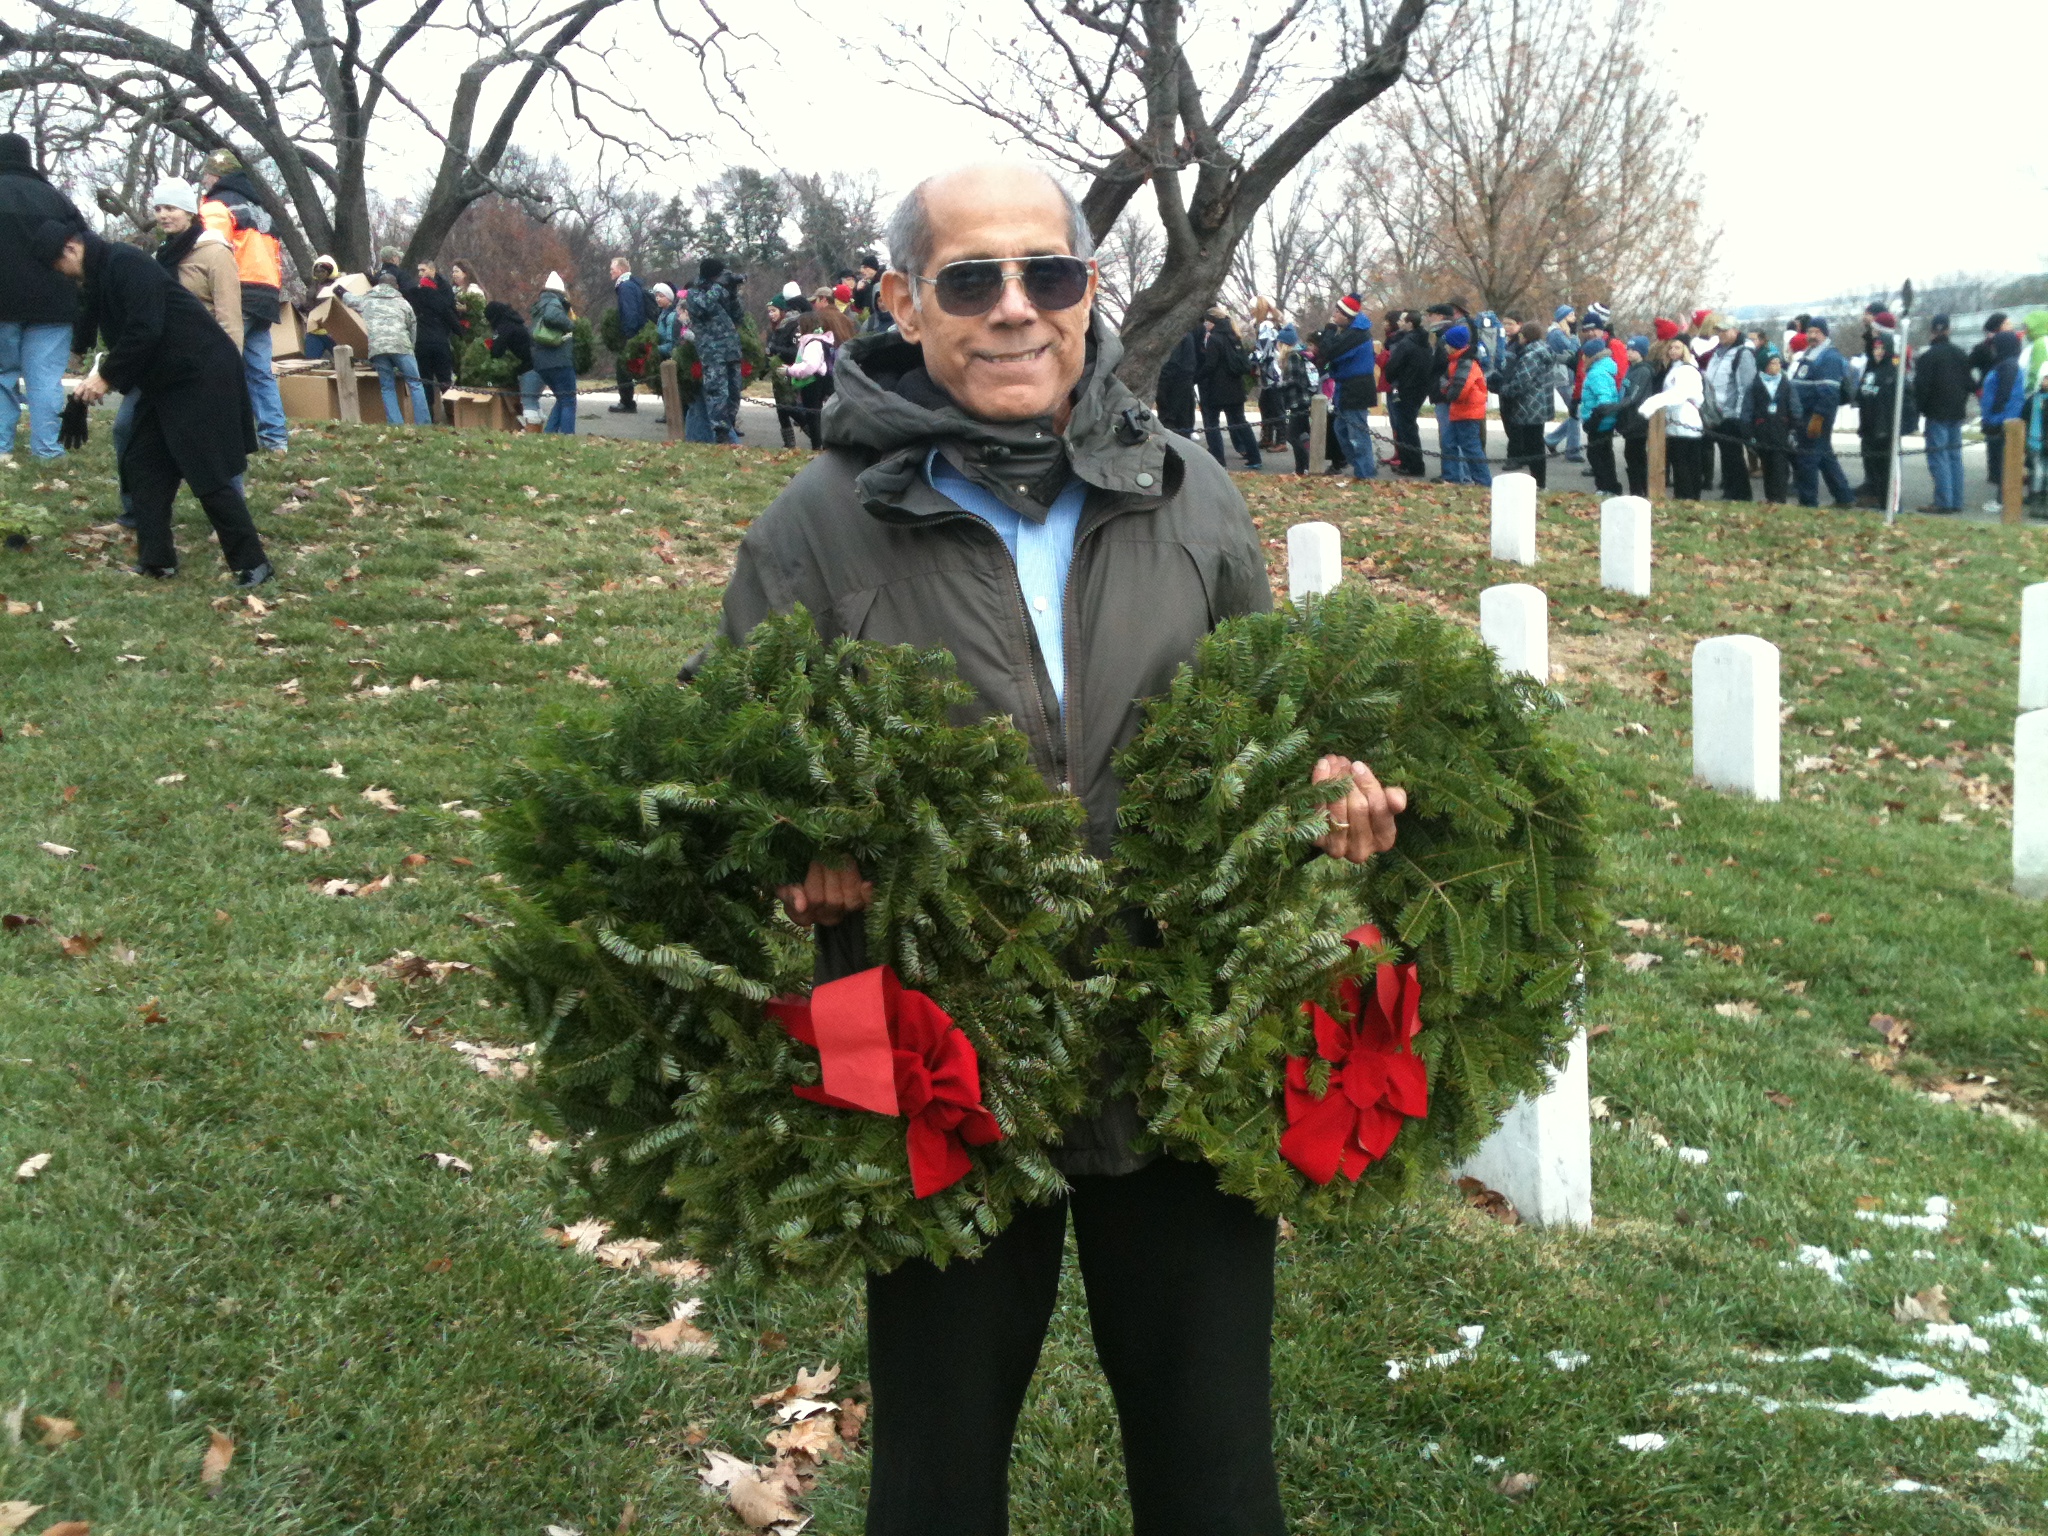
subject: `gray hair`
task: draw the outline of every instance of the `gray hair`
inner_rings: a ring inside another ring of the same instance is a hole
[[[913,280],[929,265],[936,242],[924,193],[934,178],[925,178],[905,196],[890,219],[887,230],[890,267],[912,278],[912,304],[921,304],[919,293],[922,285]],[[1051,174],[1040,172],[1059,195],[1067,213],[1069,253],[1085,260],[1095,257],[1095,243],[1087,221],[1074,195]]]

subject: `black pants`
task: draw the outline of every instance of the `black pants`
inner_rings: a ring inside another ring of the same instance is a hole
[[[1285,424],[1280,389],[1266,386],[1259,391],[1258,404],[1261,415],[1260,444],[1262,449],[1276,449],[1283,446],[1282,436]]]
[[[1747,459],[1747,443],[1730,436],[1722,436],[1716,440],[1721,467],[1721,476],[1724,489],[1724,499],[1731,501],[1748,501],[1753,498]],[[1729,424],[1724,424],[1722,431],[1727,433]]]
[[[1194,386],[1190,383],[1162,384],[1157,394],[1156,407],[1161,424],[1168,430],[1185,437],[1193,437],[1196,415],[1196,399]]]
[[[182,476],[164,438],[160,417],[146,409],[137,416],[136,429],[120,464],[133,503],[139,564],[162,569],[174,568],[179,564],[173,531],[173,507]],[[265,551],[243,495],[230,481],[198,497],[215,531],[228,567],[239,574],[265,563]]]
[[[1389,419],[1395,442],[1397,470],[1402,474],[1420,476],[1427,471],[1420,440],[1418,407],[1390,398],[1388,408]]]
[[[822,447],[822,410],[834,391],[832,380],[828,377],[807,382],[797,393],[800,409],[798,419],[808,439],[810,447],[815,451]]]
[[[1625,436],[1624,440],[1624,460],[1629,494],[1638,497],[1648,497],[1649,491],[1647,436]],[[1659,487],[1660,494],[1664,488]]]
[[[431,388],[445,389],[453,383],[454,366],[451,346],[446,340],[421,342],[415,346],[414,355],[423,383]]]
[[[1704,489],[1704,473],[1707,461],[1707,446],[1704,439],[1672,436],[1667,439],[1667,454],[1672,474],[1674,493],[1678,500],[1700,500]]]
[[[1271,1445],[1270,1364],[1276,1224],[1243,1200],[1220,1193],[1209,1168],[1163,1158],[1135,1175],[1076,1179],[1068,1202],[1024,1209],[979,1259],[939,1269],[919,1259],[867,1281],[873,1449],[866,1536],[1003,1536],[1008,1530],[1008,1467],[1015,1426],[1056,1300],[1069,1205],[1072,1210],[1094,1344],[1117,1403],[1135,1536],[1281,1536],[1285,1530]]]
[[[1258,440],[1249,426],[1241,403],[1212,405],[1204,401],[1202,409],[1205,436],[1208,449],[1219,464],[1226,463],[1223,434],[1219,426],[1219,416],[1229,422],[1232,442],[1248,467],[1255,468],[1262,462]]]
[[[1596,491],[1604,495],[1614,496],[1622,494],[1622,486],[1616,470],[1613,432],[1589,429],[1584,434],[1586,460],[1593,471]]]
[[[1311,418],[1309,412],[1303,411],[1288,416],[1286,422],[1287,440],[1292,449],[1296,474],[1303,475],[1309,474],[1309,454],[1311,438]]]
[[[1507,472],[1527,472],[1533,476],[1539,488],[1547,488],[1547,450],[1544,438],[1547,423],[1538,423],[1526,426],[1507,425],[1507,460],[1505,466]]]
[[[1989,484],[1995,492],[2002,490],[2004,461],[2004,438],[2008,424],[2001,422],[1982,425],[1986,453],[1987,475]]]
[[[1889,438],[1866,437],[1862,440],[1861,451],[1865,482],[1864,489],[1878,507],[1884,507],[1888,502],[1892,444]]]
[[[1792,454],[1784,450],[1758,449],[1758,456],[1761,464],[1764,487],[1764,499],[1767,503],[1786,504],[1791,500],[1791,476]]]
[[[635,383],[634,377],[629,371],[624,360],[620,359],[615,362],[615,378],[621,406],[636,408],[634,395]]]

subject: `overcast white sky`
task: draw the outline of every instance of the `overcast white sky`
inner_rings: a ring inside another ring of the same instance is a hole
[[[2048,55],[2048,0],[1965,0],[1946,10],[1900,0],[1669,0],[1657,39],[1657,54],[1686,107],[1705,116],[1696,147],[1710,219],[1722,226],[1719,290],[1700,299],[1733,305],[1807,301],[1966,271],[2048,272],[2048,96],[2039,85],[2039,65]],[[816,4],[814,18],[799,0],[750,0],[732,14],[775,40],[783,68],[754,73],[749,86],[760,149],[730,125],[712,124],[710,149],[674,170],[685,188],[734,159],[798,170],[873,170],[890,195],[937,167],[997,151],[1001,142],[987,120],[888,83],[867,48],[835,58],[834,27],[881,25],[870,8]],[[651,48],[642,102],[673,101],[676,126],[703,124],[693,98],[695,81]],[[939,27],[959,7],[944,0],[895,0],[882,12]],[[1014,0],[982,0],[986,14]]]

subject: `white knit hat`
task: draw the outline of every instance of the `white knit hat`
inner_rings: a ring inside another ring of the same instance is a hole
[[[786,299],[796,299],[802,296],[801,286],[795,281],[789,281],[781,291],[781,296]]]
[[[152,194],[151,207],[169,206],[196,216],[199,209],[199,197],[195,188],[189,183],[179,178],[169,177],[159,181]]]
[[[544,290],[559,293],[566,293],[566,285],[559,273],[555,271],[550,271],[543,285]]]

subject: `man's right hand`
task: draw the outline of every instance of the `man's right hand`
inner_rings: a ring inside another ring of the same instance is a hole
[[[813,861],[802,883],[780,887],[777,893],[792,921],[802,926],[834,926],[852,913],[863,911],[872,903],[873,883],[863,879],[857,867],[850,865],[834,867]]]

